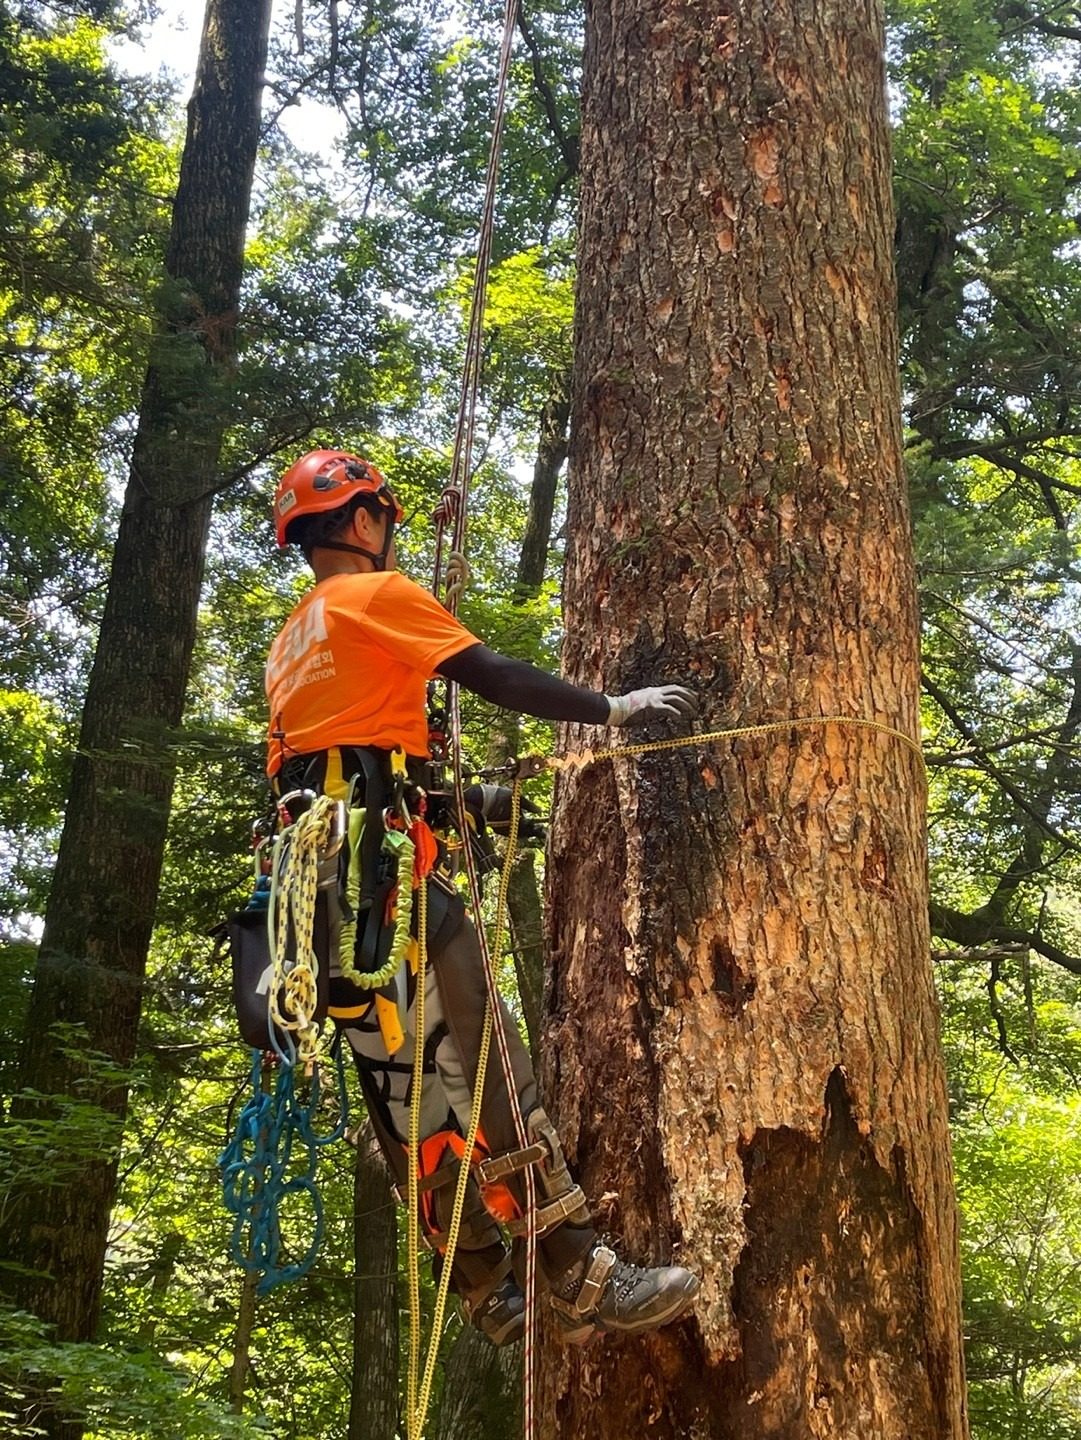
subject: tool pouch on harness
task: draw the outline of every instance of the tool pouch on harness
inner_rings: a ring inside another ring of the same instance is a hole
[[[273,970],[265,910],[245,910],[231,914],[220,929],[224,931],[232,961],[232,990],[239,1030],[245,1044],[262,1049],[283,1049],[287,1041],[276,1025],[272,1039],[268,1008],[269,992]],[[320,1022],[326,1018],[329,1001],[329,963],[334,925],[332,914],[338,904],[334,898],[321,892],[316,903],[313,947],[320,961],[317,979],[317,1003],[314,1018]],[[279,994],[279,1006],[284,1002]]]

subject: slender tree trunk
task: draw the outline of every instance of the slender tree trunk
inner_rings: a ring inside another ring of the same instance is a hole
[[[92,669],[30,1009],[22,1061],[22,1083],[48,1098],[82,1094],[122,1120],[127,1098],[126,1082],[115,1071],[132,1060],[173,780],[173,744],[184,704],[220,442],[224,430],[249,200],[257,144],[271,0],[208,0],[161,298],[161,328],[148,371],[99,640]],[[92,1338],[98,1317],[108,1218],[115,1194],[116,1156],[107,1153],[23,1206],[1,1244],[35,1272],[10,1282],[18,1301],[55,1325],[58,1339]],[[112,1072],[80,1090],[86,1050],[105,1057]]]
[[[533,850],[524,848],[518,856],[511,873],[508,895],[508,911],[519,995],[531,1052],[537,1055],[542,1021],[545,946],[543,909]]]
[[[233,1346],[233,1356],[230,1368],[228,1389],[230,1410],[235,1414],[242,1414],[245,1405],[251,1360],[251,1342],[254,1331],[258,1298],[256,1293],[259,1277],[256,1272],[246,1271],[243,1275],[240,1292]]]
[[[448,1353],[444,1368],[442,1397],[430,1440],[512,1440],[521,1431],[521,1347],[516,1346],[499,1349],[493,1346],[473,1327],[465,1325]]]
[[[538,594],[545,578],[559,474],[567,457],[570,409],[569,374],[553,373],[550,396],[541,411],[538,432],[538,440],[526,527],[522,542],[516,579],[516,596],[520,601]]]
[[[568,455],[570,407],[569,374],[552,372],[550,394],[541,412],[526,528],[521,545],[515,585],[515,598],[521,604],[537,596],[545,580],[559,475]],[[539,1034],[544,965],[541,900],[532,853],[524,850],[515,866],[508,895],[508,909],[518,987],[531,1048],[535,1054]],[[520,740],[517,723],[502,738],[502,758],[518,752]]]
[[[358,1136],[354,1180],[354,1304],[353,1357],[348,1440],[396,1440],[398,1419],[399,1316],[397,1298],[398,1241],[396,1206],[391,1189],[390,1175],[370,1125],[366,1124]]]
[[[889,735],[833,726],[589,766],[562,779],[550,855],[553,978],[547,994],[547,1090],[588,1193],[605,1197],[602,1220],[638,1259],[677,1253],[703,1273],[694,1317],[650,1338],[550,1356],[541,1434],[725,1440],[962,1440],[966,1434],[956,1231],[945,1088],[928,946],[923,772],[913,751]],[[866,716],[918,737],[918,636],[907,506],[901,466],[889,158],[879,6],[871,0],[661,6],[652,0],[595,0],[587,17],[581,244],[564,665],[571,679],[613,692],[662,679],[689,681],[700,694],[707,728],[806,716]]]
[[[153,1263],[149,1291],[151,1298],[148,1317],[140,1326],[138,1332],[138,1345],[149,1349],[155,1342],[158,1326],[156,1310],[158,1302],[163,1300],[174,1278],[177,1264],[185,1244],[185,1237],[181,1232],[171,1231],[164,1238],[158,1255]]]

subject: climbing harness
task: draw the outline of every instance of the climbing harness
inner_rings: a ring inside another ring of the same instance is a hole
[[[252,1050],[251,1094],[240,1114],[232,1137],[219,1158],[225,1207],[234,1216],[228,1253],[236,1264],[249,1273],[262,1273],[255,1292],[263,1296],[278,1285],[299,1279],[310,1271],[321,1246],[324,1224],[322,1201],[315,1179],[319,1148],[343,1138],[348,1125],[348,1108],[341,1045],[337,1045],[335,1058],[339,1105],[337,1124],[328,1133],[319,1134],[315,1127],[321,1099],[319,1068],[313,1069],[306,1100],[297,1092],[296,1064],[279,1063],[272,1091],[264,1088],[263,1079],[273,1061],[264,1051]],[[283,1213],[287,1208],[296,1233],[306,1226],[311,1238],[296,1260],[283,1264]]]
[[[234,1218],[230,1254],[245,1270],[262,1273],[258,1294],[308,1272],[323,1238],[322,1205],[315,1177],[317,1149],[344,1136],[348,1112],[340,1036],[332,1047],[339,1095],[339,1121],[328,1135],[318,1135],[314,1123],[320,1100],[320,1036],[328,1010],[326,974],[321,968],[316,942],[317,906],[321,893],[347,918],[337,925],[343,974],[361,989],[372,992],[389,1049],[402,1040],[398,1008],[381,994],[396,978],[415,943],[410,936],[416,845],[408,832],[385,825],[379,850],[394,863],[402,882],[386,900],[391,911],[389,955],[376,971],[358,971],[353,955],[360,904],[360,865],[367,814],[361,807],[348,810],[341,798],[297,789],[277,799],[278,834],[262,821],[253,829],[256,883],[248,908],[227,925],[234,951],[234,984],[243,1033],[260,1041],[252,1051],[252,1093],[220,1158],[224,1203]],[[298,1196],[308,1205],[311,1238],[298,1261],[282,1263],[281,1207],[286,1200],[300,1230]],[[262,1072],[272,1062],[279,1067],[272,1093],[262,1088]],[[266,996],[262,1018],[251,1014],[251,990]],[[342,884],[342,849],[349,842],[346,881]],[[241,973],[245,948],[257,969]]]

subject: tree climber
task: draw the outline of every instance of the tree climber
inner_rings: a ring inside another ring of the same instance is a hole
[[[403,512],[382,476],[371,463],[340,450],[318,450],[301,457],[283,475],[275,496],[278,545],[299,544],[317,584],[293,611],[271,648],[265,677],[270,711],[268,771],[278,794],[301,786],[341,794],[351,778],[382,787],[378,814],[390,799],[389,751],[404,748],[412,776],[423,777],[428,754],[426,686],[434,674],[458,683],[488,701],[544,719],[615,726],[658,717],[688,718],[697,711],[692,693],[677,684],[648,687],[615,697],[576,687],[530,665],[489,650],[424,589],[395,569],[394,529]],[[523,1169],[535,1166],[539,1263],[565,1340],[582,1343],[598,1331],[639,1332],[665,1325],[686,1311],[699,1287],[699,1279],[683,1266],[639,1267],[619,1259],[595,1232],[582,1190],[572,1180],[555,1130],[540,1104],[532,1064],[505,1005],[504,1022],[528,1147],[521,1150],[501,1065],[488,1067],[482,1100],[478,1150],[489,1157],[480,1185],[470,1178],[451,1280],[471,1321],[497,1346],[516,1340],[524,1330],[524,1301],[496,1215],[514,1236],[525,1233]],[[425,1079],[421,1100],[420,1190],[422,1227],[437,1254],[449,1224],[456,1175],[470,1115],[487,991],[476,933],[458,894],[435,872],[429,880],[428,982],[425,993]],[[372,1122],[401,1189],[406,1183],[411,1067],[394,1059],[399,1047],[414,1042],[412,995],[403,1031],[390,1035],[370,997],[336,972],[331,958],[331,1011],[353,1051]]]

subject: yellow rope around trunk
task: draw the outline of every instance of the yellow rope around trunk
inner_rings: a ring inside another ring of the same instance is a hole
[[[883,734],[899,741],[913,752],[924,765],[923,751],[921,743],[895,727],[866,718],[846,716],[809,716],[721,729],[668,739],[594,749],[590,748],[564,755],[544,757],[546,768],[555,771],[579,769],[600,761],[697,746],[708,743],[782,732],[833,726],[865,729]]]
[[[420,1344],[418,1161],[420,1142],[420,1107],[424,1054],[424,990],[427,966],[427,882],[422,880],[418,900],[418,958],[415,1007],[415,1042],[408,1145],[408,1259],[410,1310],[410,1348],[407,1390],[407,1440],[423,1440],[454,1260],[471,1168],[470,1163],[480,1123],[481,1107],[492,1034],[493,1017],[491,1005],[486,1003],[474,1085],[470,1123],[456,1185],[423,1376],[418,1379]],[[497,900],[492,949],[493,957],[499,955],[506,918],[510,878],[516,854],[521,808],[521,780],[512,785],[512,814]]]

